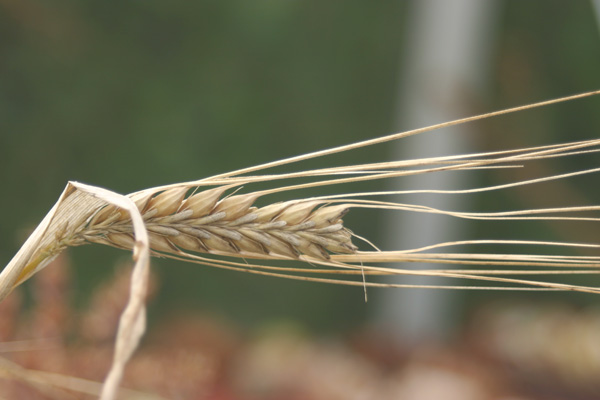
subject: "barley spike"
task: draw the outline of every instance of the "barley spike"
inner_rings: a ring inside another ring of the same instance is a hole
[[[187,187],[176,187],[149,196],[135,195],[130,196],[142,213],[149,233],[151,247],[155,252],[176,253],[180,250],[211,253],[241,257],[269,255],[278,258],[298,258],[303,255],[327,261],[332,253],[352,254],[358,249],[352,243],[352,233],[344,227],[341,218],[348,210],[348,205],[324,205],[322,200],[297,200],[277,203],[258,208],[253,205],[260,195],[256,193],[235,195],[221,198],[228,187],[219,187],[202,191],[185,196],[191,189]],[[130,224],[118,208],[111,206],[106,206],[95,214],[80,234],[75,237],[80,244],[84,241],[111,245],[120,248],[131,248],[134,242]]]

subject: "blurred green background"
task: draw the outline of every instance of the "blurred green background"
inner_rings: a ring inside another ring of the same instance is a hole
[[[125,193],[158,185],[195,179],[226,171],[393,132],[398,128],[396,117],[407,36],[405,28],[413,3],[408,1],[376,1],[364,2],[297,0],[246,0],[179,2],[151,1],[74,1],[0,0],[0,180],[3,190],[0,206],[5,211],[0,230],[0,264],[6,265],[26,236],[55,202],[68,180],[76,180]],[[485,96],[475,99],[474,113],[600,88],[600,31],[589,2],[539,1],[523,2],[515,0],[498,2],[489,86]],[[158,273],[160,292],[149,310],[153,316],[180,308],[199,309],[252,327],[275,318],[295,320],[318,330],[342,330],[365,321],[377,302],[377,294],[365,305],[362,290],[258,277],[159,259],[153,265]],[[511,117],[507,122],[488,122],[489,132],[478,140],[483,147],[503,148],[511,144],[536,144],[596,137],[600,131],[600,100],[590,99]],[[71,250],[76,281],[75,298],[84,302],[93,286],[112,275],[112,265],[129,254],[97,245]],[[377,240],[377,220],[356,221],[353,230]],[[582,180],[579,190],[589,199],[598,199],[597,185]],[[363,156],[373,161],[391,157],[384,148]]]

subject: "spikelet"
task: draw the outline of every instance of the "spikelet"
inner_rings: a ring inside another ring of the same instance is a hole
[[[143,215],[151,215],[154,217],[160,217],[173,214],[181,207],[181,203],[183,200],[188,189],[187,187],[179,187],[167,190],[151,198],[148,202],[143,211]]]
[[[222,196],[227,188],[224,186],[206,190],[188,197],[182,204],[182,210],[191,209],[192,213],[191,217],[198,217],[207,215],[211,211],[213,210],[217,202]]]

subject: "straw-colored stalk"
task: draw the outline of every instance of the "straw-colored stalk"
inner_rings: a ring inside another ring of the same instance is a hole
[[[348,210],[364,208],[441,214],[459,218],[489,220],[546,220],[599,221],[593,214],[600,210],[600,206],[575,206],[487,213],[455,212],[416,205],[377,200],[383,196],[415,192],[459,194],[493,191],[598,172],[600,167],[495,186],[451,191],[428,190],[395,192],[347,193],[292,200],[256,207],[257,200],[264,201],[273,193],[298,191],[303,189],[430,173],[493,168],[517,168],[537,160],[579,155],[599,151],[600,139],[504,151],[335,167],[281,174],[249,175],[266,169],[391,141],[441,128],[526,109],[598,94],[594,91],[578,95],[468,118],[308,154],[194,181],[143,190],[126,196],[85,184],[70,182],[55,205],[0,275],[0,300],[7,296],[12,289],[44,267],[66,247],[97,243],[133,250],[135,264],[132,277],[130,299],[122,315],[118,330],[113,364],[103,387],[101,399],[115,398],[125,365],[136,347],[145,328],[145,299],[150,255],[168,257],[214,267],[293,279],[369,287],[427,287],[441,289],[527,290],[563,290],[600,293],[600,288],[551,282],[517,276],[591,274],[600,272],[600,257],[565,255],[565,250],[576,248],[598,249],[599,244],[533,241],[477,240],[434,244],[419,249],[384,251],[355,235],[345,226],[342,218]],[[501,254],[438,252],[442,249],[466,244],[541,245],[554,250],[547,254]],[[480,282],[480,285],[412,285],[408,283],[383,283],[370,280],[370,275],[422,276],[443,277]],[[469,266],[470,269],[446,268],[427,270],[377,266],[389,262],[404,263],[418,262]],[[302,177],[304,183],[289,185],[280,184],[268,190],[248,191],[252,184],[262,182],[281,182]],[[368,250],[359,250],[352,238],[366,242]],[[281,260],[295,260],[291,267]],[[330,274],[338,277],[325,277],[321,274]]]

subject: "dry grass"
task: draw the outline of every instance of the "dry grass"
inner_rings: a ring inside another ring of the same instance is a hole
[[[5,298],[13,288],[43,268],[65,248],[90,243],[100,243],[132,250],[136,261],[132,276],[129,301],[120,321],[113,363],[103,388],[101,399],[114,399],[125,367],[145,330],[145,309],[150,255],[168,257],[215,267],[288,278],[369,287],[424,287],[405,283],[378,283],[366,278],[372,275],[421,276],[447,277],[480,282],[476,285],[425,286],[432,288],[503,290],[565,290],[600,293],[597,287],[550,282],[520,276],[592,274],[599,272],[600,257],[568,255],[565,251],[573,248],[596,249],[600,246],[594,243],[574,243],[527,240],[482,240],[441,243],[418,249],[383,251],[377,248],[361,251],[352,243],[353,233],[344,226],[342,217],[348,210],[364,208],[439,214],[465,219],[598,221],[599,206],[573,206],[485,213],[459,212],[378,200],[382,196],[409,192],[346,193],[286,201],[261,207],[254,207],[254,202],[275,193],[421,174],[496,168],[519,168],[540,160],[576,156],[599,151],[600,139],[495,152],[345,166],[281,174],[249,175],[270,168],[395,140],[441,128],[531,108],[598,94],[594,92],[478,116],[304,155],[194,181],[148,189],[125,196],[103,189],[71,181],[57,203],[0,275],[0,299]],[[545,254],[495,253],[441,253],[437,250],[465,245],[537,245],[551,250]],[[495,186],[451,191],[420,191],[433,193],[460,194],[500,190],[598,172],[600,167]],[[467,266],[472,269],[415,270],[376,266],[388,262],[421,262]],[[236,194],[256,183],[273,182],[272,189]],[[301,265],[285,266],[282,260],[305,261]],[[305,179],[302,183],[287,185],[279,183],[298,178]],[[336,274],[334,278],[324,278],[320,274]]]

